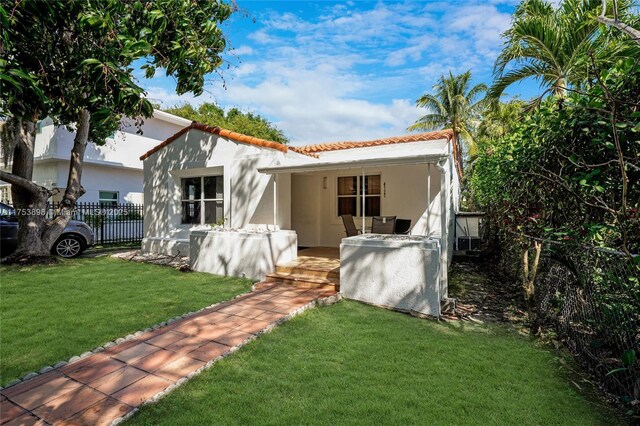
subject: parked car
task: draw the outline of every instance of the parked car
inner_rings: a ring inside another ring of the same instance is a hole
[[[81,254],[94,243],[94,236],[92,228],[82,221],[70,220],[63,232],[52,247],[51,252],[65,258],[75,258]],[[11,206],[4,203],[0,203],[0,258],[5,257],[12,253],[17,248],[18,228],[18,223],[15,211]]]

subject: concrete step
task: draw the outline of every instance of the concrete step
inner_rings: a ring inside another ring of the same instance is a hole
[[[267,275],[264,281],[267,282],[276,282],[304,287],[333,287],[338,291],[340,282],[339,278],[329,278],[315,277],[306,275],[294,274],[283,274],[275,272]]]
[[[282,275],[305,276],[322,278],[333,279],[339,279],[340,273],[339,268],[329,270],[325,269],[316,269],[307,267],[297,266],[277,265],[275,272]]]

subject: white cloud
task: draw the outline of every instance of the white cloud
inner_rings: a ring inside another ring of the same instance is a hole
[[[244,45],[237,48],[235,48],[230,52],[233,54],[238,56],[247,55],[245,56],[253,55],[255,50],[251,47],[247,45]]]
[[[440,75],[449,71],[460,73],[469,69],[489,75],[500,45],[500,34],[509,26],[510,14],[501,11],[497,4],[517,0],[494,0],[490,2],[471,1],[465,4],[442,2],[377,3],[368,10],[343,3],[322,7],[322,15],[306,20],[294,13],[268,13],[257,19],[258,28],[247,36],[250,41],[231,52],[242,61],[224,73],[227,90],[221,88],[218,80],[202,97],[178,96],[155,84],[148,89],[149,98],[162,101],[165,106],[187,101],[197,104],[207,101],[214,101],[226,107],[234,107],[261,114],[274,122],[296,144],[336,140],[358,140],[402,134],[424,112],[414,106],[414,100],[430,89]]]

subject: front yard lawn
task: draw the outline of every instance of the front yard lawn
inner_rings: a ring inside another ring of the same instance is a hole
[[[193,272],[185,273],[167,267],[137,263],[102,257],[102,258],[65,260],[55,266],[0,267],[0,383],[4,385],[26,373],[85,352],[107,342],[181,314],[199,309],[250,290],[251,282],[247,280]]]
[[[618,418],[607,409],[587,401],[569,381],[563,368],[554,355],[505,326],[493,324],[439,323],[352,302],[343,301],[333,306],[309,311],[263,336],[219,363],[156,404],[146,406],[128,422],[133,425],[275,424],[480,424],[508,424],[525,425],[552,424],[577,425],[618,424]]]

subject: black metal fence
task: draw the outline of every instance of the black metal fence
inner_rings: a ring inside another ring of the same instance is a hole
[[[143,222],[144,206],[140,204],[116,204],[94,203],[78,203],[72,215],[71,219],[82,221],[88,224],[94,230],[94,238],[95,244],[100,245],[135,243],[141,242],[143,235]],[[59,210],[60,203],[49,203],[48,208],[48,217],[52,219]]]

